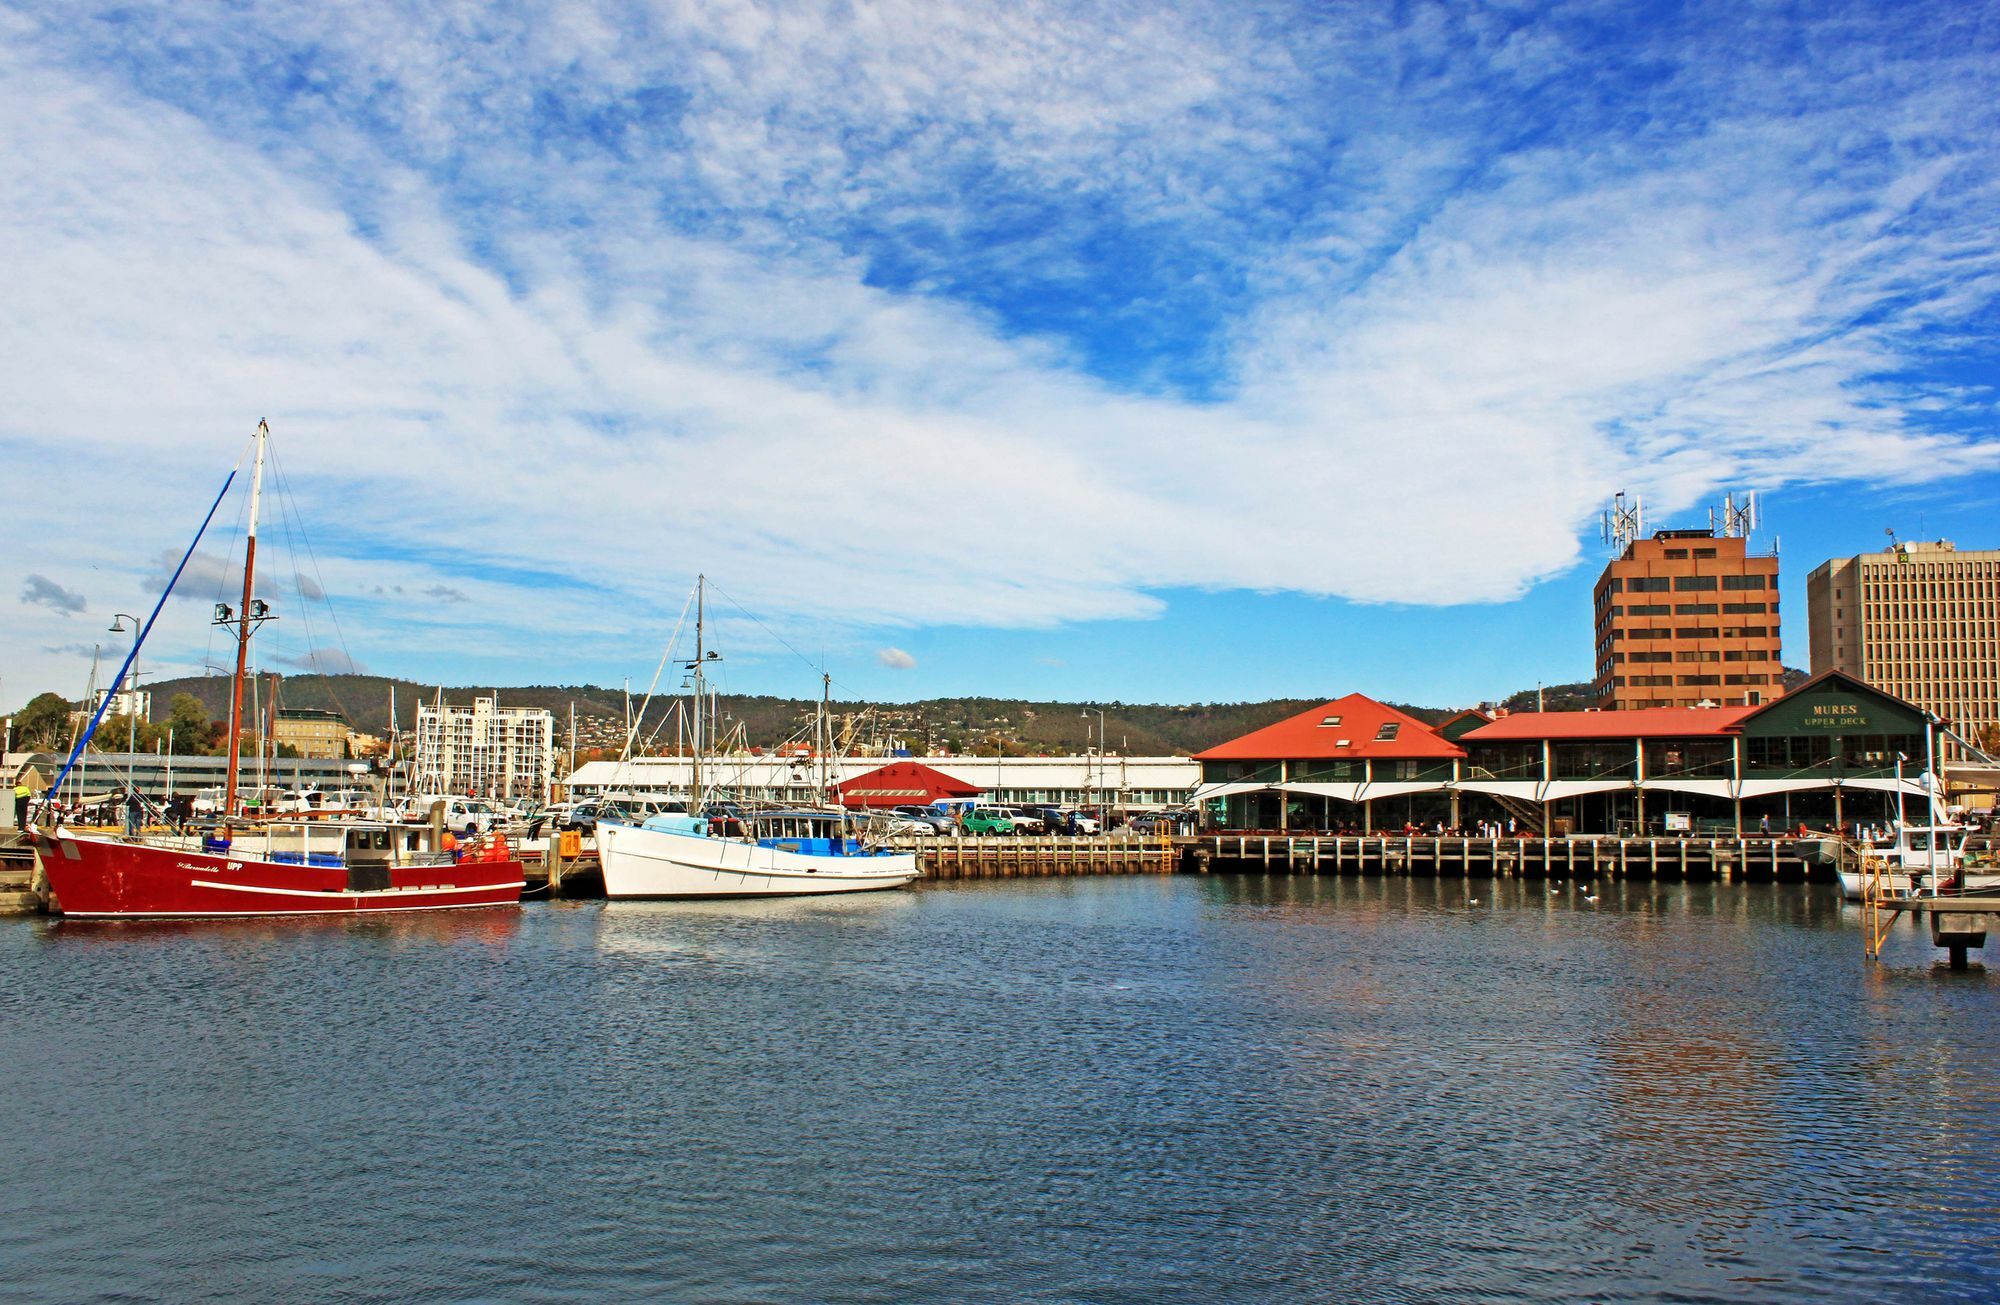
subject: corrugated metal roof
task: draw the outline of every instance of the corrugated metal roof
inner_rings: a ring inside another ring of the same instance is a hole
[[[1465,755],[1460,748],[1438,736],[1428,724],[1357,692],[1195,754],[1195,760],[1272,760],[1452,758]]]
[[[1708,708],[1645,708],[1609,711],[1530,712],[1510,714],[1462,735],[1462,741],[1469,744],[1544,739],[1626,739],[1642,737],[1703,737],[1734,733],[1736,725],[1760,708],[1739,705]]]

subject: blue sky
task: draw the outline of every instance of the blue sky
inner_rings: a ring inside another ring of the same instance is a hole
[[[1761,492],[1784,559],[1788,661],[1805,663],[1803,576],[1821,559],[1921,533],[1994,546],[2000,320],[2000,10],[1989,4],[647,4],[0,4],[0,463],[36,488],[13,499],[0,620],[0,701],[81,684],[111,614],[143,603],[163,553],[179,547],[259,417],[270,418],[311,555],[264,537],[281,612],[259,658],[455,682],[647,679],[697,570],[722,580],[721,630],[733,689],[809,693],[821,658],[849,693],[891,698],[970,693],[1118,700],[1211,700],[1350,691],[1445,705],[1588,675],[1597,511],[1617,489],[1644,495],[1654,525],[1698,524],[1726,490]],[[148,648],[156,674],[218,660],[204,617],[237,548],[224,529]]]

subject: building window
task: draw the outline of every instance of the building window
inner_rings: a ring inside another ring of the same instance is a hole
[[[1673,578],[1673,589],[1677,591],[1708,591],[1717,589],[1717,576],[1681,576]],[[1757,587],[1761,587],[1761,577],[1760,582]]]
[[[1379,728],[1375,737],[1375,741],[1391,741],[1396,740],[1400,727],[1398,722],[1385,722]]]
[[[1729,575],[1721,577],[1721,588],[1728,590],[1762,590],[1767,587],[1765,575],[1758,574],[1754,575]],[[1713,588],[1713,578],[1710,578],[1711,582],[1708,587]],[[1841,596],[1836,590],[1835,597]]]

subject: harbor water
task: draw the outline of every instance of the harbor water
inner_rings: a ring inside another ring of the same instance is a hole
[[[1,1299],[702,1300],[1993,1299],[2000,1294],[2000,972],[1945,972],[1921,928],[1901,926],[1880,967],[1865,966],[1854,920],[1829,887],[1253,876],[1141,877],[943,885],[847,898],[746,903],[568,904],[378,920],[143,926],[9,920],[0,929]]]

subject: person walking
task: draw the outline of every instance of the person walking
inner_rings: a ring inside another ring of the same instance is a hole
[[[1771,834],[1771,821],[1768,812],[1760,817],[1760,823],[1759,827],[1761,836],[1768,838]]]

